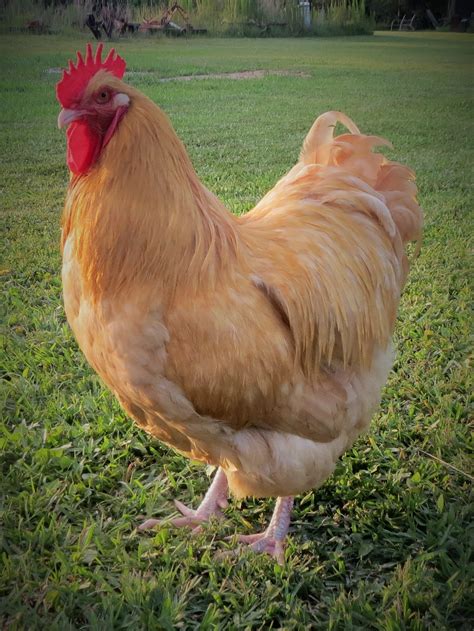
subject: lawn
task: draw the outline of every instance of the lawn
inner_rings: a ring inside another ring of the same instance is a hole
[[[67,180],[64,134],[56,129],[55,73],[86,40],[54,36],[3,35],[0,43],[1,244],[5,334],[2,340],[1,513],[0,618],[7,629],[283,629],[471,629],[474,621],[472,546],[472,440],[469,405],[472,381],[468,365],[472,268],[468,255],[472,240],[473,36],[441,33],[379,33],[369,38],[223,40],[129,39],[116,43],[130,70],[129,80],[165,109],[188,148],[201,179],[237,213],[249,209],[294,163],[304,136],[318,113],[337,108],[351,116],[363,131],[388,137],[395,145],[388,155],[415,168],[426,218],[425,240],[403,297],[396,333],[398,357],[370,434],[360,438],[322,488],[297,499],[284,568],[268,558],[247,553],[223,560],[215,555],[230,546],[224,536],[261,529],[273,509],[270,501],[231,502],[224,524],[213,523],[197,537],[167,527],[147,535],[134,530],[143,516],[170,516],[173,496],[196,506],[209,483],[206,470],[158,444],[133,425],[87,365],[64,319],[60,285],[59,221]],[[160,78],[261,69],[268,71],[263,77],[243,80],[214,79],[160,82]]]

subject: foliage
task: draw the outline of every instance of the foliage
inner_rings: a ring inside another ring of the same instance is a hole
[[[47,32],[66,32],[76,31],[83,28],[87,14],[92,10],[94,0],[74,0],[70,2],[41,2],[41,0],[23,0],[19,2],[12,0],[6,0],[1,9],[2,27],[11,30],[24,30],[31,21],[38,21],[41,25],[43,30]]]
[[[330,4],[322,7],[314,16],[314,20],[313,29],[315,34],[324,36],[333,35],[358,35],[369,34],[373,32],[375,25],[372,18],[367,17],[366,13],[364,0],[346,0],[343,2],[336,0],[331,0]]]
[[[319,7],[314,6],[312,16],[313,27],[309,32],[304,30],[302,11],[296,2],[289,2],[285,0],[182,0],[180,4],[187,11],[190,21],[195,28],[205,28],[210,35],[229,36],[270,36],[368,34],[373,32],[373,20],[366,15],[364,0],[331,0]],[[20,4],[12,0],[7,0],[3,14],[3,23],[10,28],[23,28],[32,20],[40,20],[48,30],[55,32],[83,28],[87,14],[91,12],[94,6],[94,0],[75,0],[65,4],[57,2],[45,5],[39,0],[25,0]],[[171,3],[156,0],[149,2],[133,2],[133,0],[117,0],[116,5],[122,6],[122,12],[130,21],[141,22],[145,19],[161,17],[165,8]],[[184,26],[182,17],[177,13],[172,19]]]
[[[384,22],[390,24],[392,20],[396,17],[398,12],[402,9],[402,16],[404,12],[400,0],[367,0],[367,6],[369,11],[375,18],[378,24]]]
[[[67,326],[61,303],[59,220],[67,180],[64,136],[55,126],[58,107],[54,94],[57,72],[76,49],[84,49],[86,37],[3,35],[0,62],[2,168],[0,173],[3,316],[0,457],[1,528],[0,533],[0,618],[3,628],[62,631],[78,629],[234,629],[423,630],[471,630],[474,607],[472,589],[472,427],[472,375],[468,364],[472,266],[467,254],[472,244],[472,95],[467,88],[471,70],[471,35],[394,33],[359,39],[214,40],[124,39],[118,45],[129,66],[128,79],[164,108],[187,146],[200,177],[235,213],[246,211],[295,163],[303,137],[318,114],[332,108],[347,112],[365,132],[387,136],[396,147],[387,154],[416,169],[426,221],[424,244],[405,289],[396,334],[398,358],[371,429],[342,459],[333,475],[321,489],[297,498],[285,568],[248,553],[223,559],[215,556],[233,546],[224,536],[261,529],[271,512],[272,501],[231,502],[224,524],[212,524],[197,537],[165,527],[149,535],[135,532],[142,516],[170,516],[173,496],[196,506],[209,481],[204,470],[150,439],[126,417],[83,359]],[[159,82],[167,76],[243,71],[249,68],[295,72],[242,81],[223,79]]]

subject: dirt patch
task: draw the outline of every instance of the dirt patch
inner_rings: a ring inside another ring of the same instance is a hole
[[[310,74],[300,71],[278,70],[250,70],[245,71],[226,73],[216,73],[189,75],[185,75],[173,77],[168,77],[159,79],[160,82],[183,81],[214,79],[241,80],[252,79],[262,79],[266,76],[287,76],[309,78]]]
[[[215,79],[241,80],[252,79],[262,79],[266,76],[278,76],[308,78],[311,76],[309,73],[301,71],[283,70],[248,70],[238,72],[183,75],[168,77],[158,78],[158,82],[164,83],[178,81],[185,81]],[[127,76],[135,77],[146,76],[152,76],[157,74],[151,71],[128,71]],[[46,74],[60,74],[63,69],[54,67],[46,70]]]
[[[284,76],[308,78],[311,76],[307,73],[299,71],[279,70],[250,70],[246,71],[225,73],[216,73],[189,75],[185,75],[173,77],[168,77],[159,79],[160,82],[183,81],[214,79],[241,80],[252,79],[262,79],[266,76]]]

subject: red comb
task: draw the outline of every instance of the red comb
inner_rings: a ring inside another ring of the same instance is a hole
[[[126,63],[112,48],[104,61],[101,60],[103,45],[101,42],[97,48],[95,58],[93,56],[91,44],[87,44],[85,61],[79,50],[77,53],[77,61],[75,66],[70,59],[68,71],[64,69],[62,79],[56,84],[56,96],[61,105],[65,108],[71,108],[79,101],[90,79],[100,70],[106,70],[110,72],[118,78],[121,79],[125,73]]]

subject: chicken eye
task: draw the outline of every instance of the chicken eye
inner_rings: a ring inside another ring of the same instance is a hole
[[[107,103],[110,99],[110,95],[111,97],[110,91],[106,89],[102,89],[102,90],[98,92],[95,98],[96,102],[100,104],[102,104]]]

